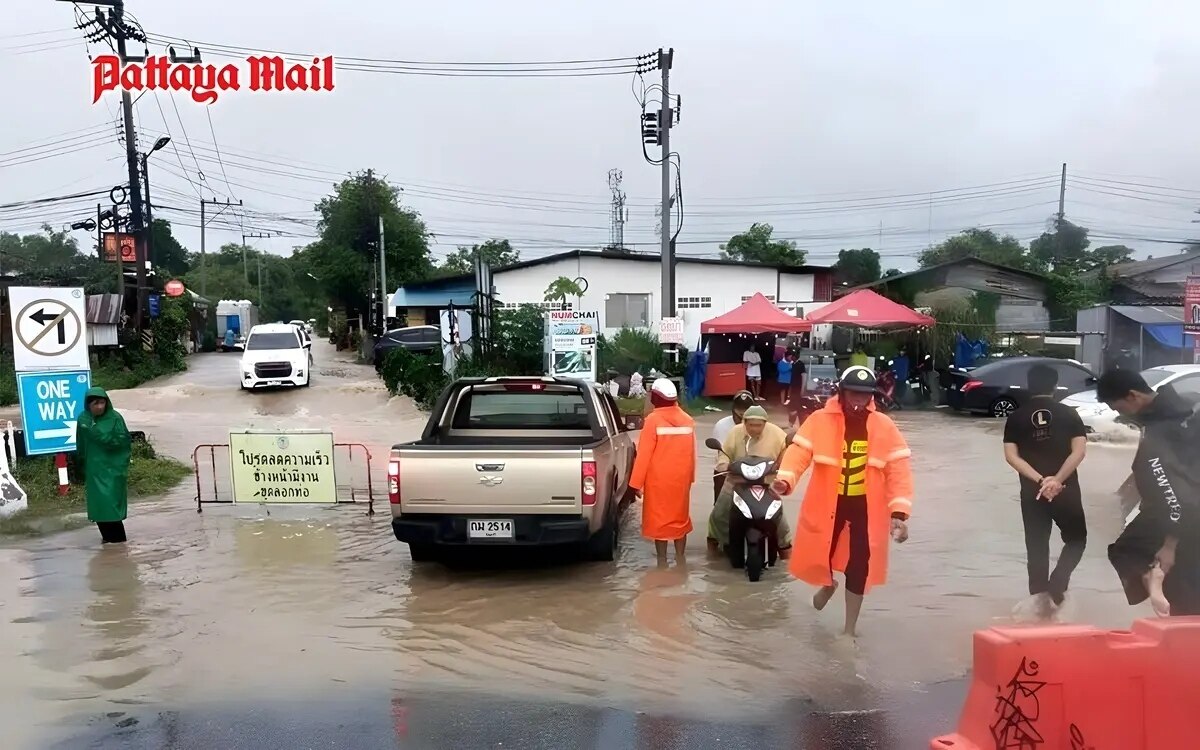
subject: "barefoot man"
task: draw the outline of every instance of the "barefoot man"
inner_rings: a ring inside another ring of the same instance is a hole
[[[693,529],[690,514],[690,489],[695,477],[696,450],[693,419],[678,405],[677,389],[669,379],[661,378],[654,381],[650,391],[650,399],[654,409],[645,419],[640,436],[630,484],[643,502],[643,536],[654,540],[658,559],[666,560],[668,541],[674,542],[677,561],[685,556],[687,534]]]
[[[813,467],[796,528],[789,568],[794,577],[822,588],[813,597],[814,608],[823,610],[837,590],[834,570],[845,573],[846,593],[845,635],[855,638],[864,595],[870,586],[886,583],[889,538],[902,543],[908,538],[907,522],[912,508],[912,479],[908,447],[893,420],[875,409],[874,398],[876,375],[867,367],[853,366],[846,369],[839,382],[837,395],[811,416],[802,425],[784,454],[774,489],[782,495],[791,494],[804,472]]]

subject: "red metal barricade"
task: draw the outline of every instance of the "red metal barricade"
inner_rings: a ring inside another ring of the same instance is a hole
[[[374,501],[372,455],[367,446],[361,443],[334,443],[335,475],[337,479],[338,504],[347,504],[367,502],[367,515],[374,515]],[[224,452],[226,467],[228,463],[229,443],[219,444],[201,444],[194,449],[192,458],[195,477],[197,513],[202,513],[204,504],[233,504],[231,489],[228,483],[222,490],[217,469],[217,452]],[[206,472],[202,470],[202,462],[204,469],[211,473],[211,498],[205,497],[205,491],[209,484],[203,479]],[[345,449],[346,463],[337,461],[340,449]],[[365,468],[365,477],[355,469],[361,466]],[[362,459],[360,463],[355,462],[356,456],[361,453]],[[225,476],[230,477],[227,469]]]

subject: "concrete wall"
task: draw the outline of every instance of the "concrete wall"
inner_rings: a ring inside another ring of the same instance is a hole
[[[1025,300],[1009,297],[1001,297],[996,313],[996,323],[998,331],[1017,331],[1040,332],[1048,331],[1050,327],[1049,312],[1040,301]]]

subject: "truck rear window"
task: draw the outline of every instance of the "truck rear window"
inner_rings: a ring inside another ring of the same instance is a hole
[[[482,391],[477,389],[471,391],[460,400],[452,424],[454,429],[545,429],[590,430],[587,404],[582,393],[567,391],[518,392],[506,391]]]

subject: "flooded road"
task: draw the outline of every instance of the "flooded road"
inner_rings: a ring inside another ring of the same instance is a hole
[[[840,641],[841,597],[819,616],[810,606],[811,590],[773,569],[758,585],[703,554],[704,522],[712,503],[709,451],[702,449],[693,497],[693,554],[687,565],[659,569],[639,530],[639,506],[627,516],[617,564],[489,558],[453,567],[415,565],[391,533],[385,498],[372,518],[362,505],[310,508],[211,505],[196,513],[194,484],[186,483],[168,497],[132,506],[127,548],[101,549],[94,528],[0,546],[0,723],[16,732],[5,747],[486,747],[703,747],[670,737],[711,737],[716,726],[729,732],[720,747],[916,748],[952,726],[969,663],[972,630],[1008,621],[1025,591],[1024,551],[1015,475],[1002,461],[999,422],[932,412],[898,414],[913,451],[917,488],[911,540],[893,552],[889,584],[867,596],[858,646]],[[191,371],[151,387],[111,394],[132,429],[144,429],[159,450],[189,462],[196,444],[226,442],[230,428],[330,428],[339,442],[363,443],[375,455],[375,488],[382,493],[387,446],[418,436],[424,420],[405,398],[389,399],[370,368],[350,363],[318,340],[312,388],[269,393],[239,392],[236,355],[196,355]],[[1104,553],[1122,526],[1115,490],[1128,474],[1129,447],[1092,445],[1081,472],[1090,530],[1088,553],[1074,576],[1067,617],[1116,628],[1149,611],[1128,609]],[[344,484],[366,488],[365,467],[346,467]],[[573,727],[546,735],[555,720]],[[794,520],[800,493],[786,503]]]

